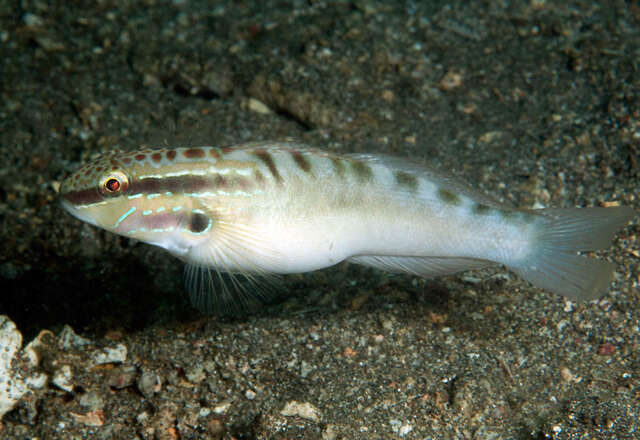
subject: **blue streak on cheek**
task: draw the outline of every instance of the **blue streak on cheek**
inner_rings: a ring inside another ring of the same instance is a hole
[[[113,228],[114,229],[118,228],[121,223],[130,215],[136,211],[136,206],[132,207],[119,218],[114,225]]]
[[[133,234],[142,232],[146,232],[147,230],[147,228],[145,227],[140,227],[142,228],[132,229],[128,231],[127,230],[127,234]]]

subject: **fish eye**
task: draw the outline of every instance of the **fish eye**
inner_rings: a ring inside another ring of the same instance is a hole
[[[110,173],[101,179],[100,189],[102,194],[107,195],[116,195],[126,190],[128,186],[128,180],[127,176],[123,173],[117,171]]]
[[[115,178],[111,178],[105,182],[105,187],[108,191],[113,192],[115,192],[119,190],[121,186],[120,181]]]

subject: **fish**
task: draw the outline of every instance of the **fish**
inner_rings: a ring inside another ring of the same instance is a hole
[[[323,269],[346,261],[391,272],[429,278],[493,266],[504,266],[532,284],[576,302],[594,300],[609,290],[615,267],[612,263],[578,254],[608,248],[615,233],[638,214],[632,207],[608,207],[517,209],[500,202],[441,169],[390,156],[371,154],[340,154],[290,142],[258,142],[228,147],[143,148],[136,151],[110,151],[80,168],[61,182],[60,195],[63,207],[75,217],[99,228],[162,248],[186,263],[186,287],[195,306],[206,312],[221,313],[269,298],[266,286],[277,285],[279,275],[308,272]]]

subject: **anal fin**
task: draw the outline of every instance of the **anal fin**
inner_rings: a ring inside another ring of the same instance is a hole
[[[372,267],[394,273],[405,273],[427,278],[452,274],[463,271],[487,267],[497,264],[490,261],[477,259],[456,257],[455,258],[439,257],[386,256],[372,255],[362,255],[351,257],[346,261]]]

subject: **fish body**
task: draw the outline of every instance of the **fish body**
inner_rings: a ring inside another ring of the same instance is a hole
[[[192,272],[201,282],[187,284],[204,296],[214,285],[205,279],[221,272],[250,276],[297,273],[321,269],[345,260],[390,271],[429,277],[499,264],[506,266],[534,284],[575,300],[593,299],[606,291],[612,279],[612,264],[576,255],[578,251],[591,251],[609,246],[612,235],[637,213],[629,207],[515,210],[473,189],[448,173],[385,156],[336,154],[291,143],[255,143],[233,148],[225,147],[170,148],[110,153],[81,168],[61,184],[63,206],[78,218],[115,233],[160,246],[198,270]]]

